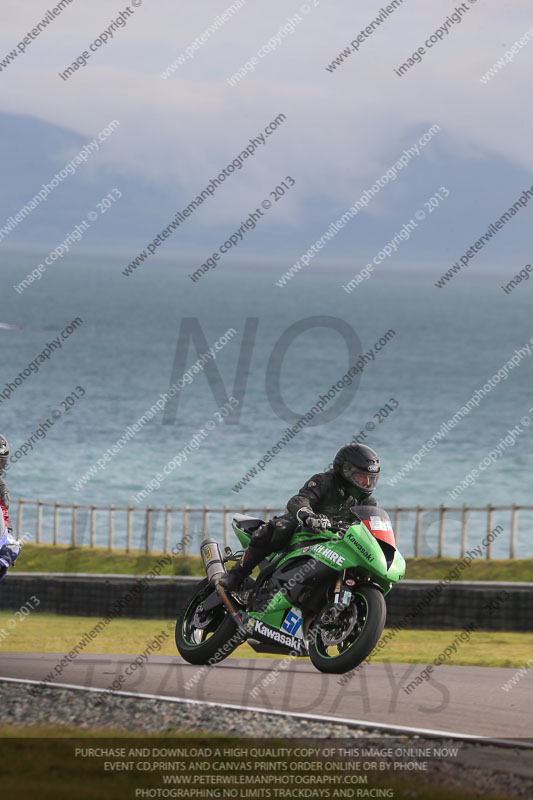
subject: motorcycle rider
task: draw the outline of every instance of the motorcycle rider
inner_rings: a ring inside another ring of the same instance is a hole
[[[0,477],[0,511],[2,515],[5,525],[5,532],[0,535],[0,580],[6,574],[8,567],[13,565],[20,552],[21,547],[19,542],[16,541],[12,535],[12,529],[9,519],[9,494],[7,486],[4,480]],[[7,441],[4,436],[0,434],[0,475],[2,475],[7,465],[9,456],[9,446]]]
[[[313,475],[287,504],[287,513],[262,524],[252,534],[250,542],[239,562],[221,579],[220,584],[227,590],[236,591],[244,580],[265,557],[285,547],[298,525],[315,532],[327,529],[331,525],[330,518],[341,519],[349,507],[356,505],[378,505],[372,494],[377,484],[380,471],[379,456],[368,446],[352,442],[340,448],[333,461],[333,469]]]

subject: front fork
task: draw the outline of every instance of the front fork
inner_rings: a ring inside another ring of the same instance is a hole
[[[334,607],[338,607],[343,609],[349,606],[353,598],[353,593],[352,589],[355,584],[354,580],[348,581],[346,579],[346,569],[343,572],[339,574],[335,587],[334,594],[334,599],[333,603]]]
[[[340,595],[342,584],[345,578],[345,569],[343,572],[339,574],[335,587],[334,596],[334,605],[338,605],[340,602]]]
[[[343,570],[338,576],[335,585],[330,619],[334,623],[338,620],[341,615],[351,603],[353,599],[353,594],[350,586],[346,584],[346,570]],[[312,617],[307,619],[304,625],[304,638],[306,638],[310,628],[317,617]]]
[[[339,575],[336,582],[334,593],[332,613],[333,619],[338,619],[340,615],[345,609],[349,607],[353,599],[352,586],[346,583],[346,570],[343,570]]]

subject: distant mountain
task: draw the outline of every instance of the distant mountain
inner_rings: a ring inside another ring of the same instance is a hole
[[[384,186],[369,207],[369,213],[361,212],[329,242],[320,255],[321,264],[337,259],[361,266],[387,244],[417,210],[427,215],[384,267],[393,270],[395,260],[423,264],[433,262],[454,263],[533,182],[533,175],[524,173],[518,166],[493,155],[480,153],[475,156],[454,156],[454,144],[443,130],[399,175],[396,181]],[[56,246],[115,185],[124,194],[120,201],[88,231],[79,247],[119,248],[133,257],[193,199],[190,191],[176,186],[175,190],[99,165],[97,154],[64,181],[0,242],[0,250],[8,244]],[[13,215],[83,147],[88,138],[28,116],[0,114],[0,160],[3,178],[0,205],[0,232]],[[338,219],[372,182],[368,180],[354,187],[352,199],[331,204],[331,187],[321,196],[307,197],[295,222],[285,219],[281,213],[262,221],[233,252],[240,257],[282,257],[289,266],[327,230],[331,221]],[[209,200],[157,250],[166,256],[205,252],[206,259],[242,222],[240,218],[225,224],[210,221],[215,199]],[[502,261],[520,265],[532,256],[530,231],[533,200],[484,247],[482,258],[488,263]],[[444,186],[450,193],[432,212],[424,204]],[[401,146],[383,158],[383,172],[394,163],[401,151]],[[407,131],[403,147],[408,148],[425,129]],[[364,154],[351,154],[351,158],[364,158]]]
[[[3,238],[3,242],[54,245],[61,241],[113,187],[119,187],[124,195],[107,216],[102,216],[84,239],[84,244],[126,246],[139,221],[146,221],[147,227],[157,229],[174,206],[175,200],[166,191],[135,178],[100,167],[97,152],[66,178],[31,213]],[[0,159],[3,181],[0,203],[0,232],[10,218],[27,203],[77,155],[89,139],[31,117],[6,114],[0,114]]]

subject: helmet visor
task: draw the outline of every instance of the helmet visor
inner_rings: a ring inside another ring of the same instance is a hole
[[[379,473],[372,473],[362,472],[349,463],[345,463],[343,472],[346,478],[354,485],[369,495],[373,492],[377,484],[379,477]]]

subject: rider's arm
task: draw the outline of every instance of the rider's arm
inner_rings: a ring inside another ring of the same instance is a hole
[[[298,512],[303,509],[314,511],[316,506],[320,503],[326,490],[324,476],[321,474],[315,474],[308,480],[295,496],[290,499],[287,504],[287,511],[300,522],[305,513],[304,511],[298,519]]]

